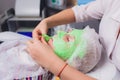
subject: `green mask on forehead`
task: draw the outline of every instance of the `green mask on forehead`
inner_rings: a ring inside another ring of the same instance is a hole
[[[79,30],[75,29],[71,31],[72,32],[67,33],[63,31],[59,31],[56,36],[53,37],[53,42],[54,50],[57,55],[64,60],[66,60],[71,57],[77,47],[81,40],[81,37],[84,31],[83,30]],[[65,35],[69,35],[75,38],[74,39],[74,40],[68,42],[64,41],[64,37]],[[81,56],[85,53],[83,51],[81,54],[80,52],[80,56]],[[81,45],[82,47],[82,44]]]

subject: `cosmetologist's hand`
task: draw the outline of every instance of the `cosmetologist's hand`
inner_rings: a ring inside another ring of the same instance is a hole
[[[40,37],[39,41],[38,39],[36,39],[32,41],[28,41],[27,44],[27,50],[31,57],[39,64],[41,64],[39,65],[47,69],[56,75],[57,75],[62,66],[66,63],[62,60],[54,53],[52,45],[49,43],[51,43],[50,40],[47,44],[45,41],[43,37]]]
[[[53,58],[50,57],[55,57],[55,55],[53,49],[48,45],[49,44],[45,42],[43,38],[44,37],[40,37],[39,41],[38,39],[36,39],[32,41],[28,41],[27,44],[27,50],[33,59],[38,63],[44,67],[48,67],[50,61],[51,63],[53,59]]]
[[[39,39],[39,38],[42,34],[46,34],[48,30],[48,28],[46,20],[42,20],[35,28],[32,33],[33,39]]]

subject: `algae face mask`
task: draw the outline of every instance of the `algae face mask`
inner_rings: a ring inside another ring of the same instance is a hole
[[[72,30],[72,31],[68,33],[63,31],[59,31],[56,36],[53,36],[53,42],[54,50],[57,55],[64,60],[68,60],[66,59],[70,58],[70,55],[71,57],[73,53],[80,42],[80,38],[84,31],[83,30],[79,30],[76,29]]]
[[[56,36],[51,37],[44,35],[44,39],[45,37],[46,41],[49,41],[50,38],[54,39],[52,41],[52,45],[53,43],[52,47],[54,50],[55,54],[65,61],[66,62],[71,66],[84,73],[86,73],[93,69],[98,62],[99,62],[101,55],[102,50],[102,46],[99,41],[100,37],[95,31],[94,29],[89,28],[89,26],[87,27],[86,28],[81,30],[75,29],[68,33],[63,31],[59,31]]]

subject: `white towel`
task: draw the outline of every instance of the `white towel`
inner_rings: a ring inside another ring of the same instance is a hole
[[[0,80],[8,80],[19,79],[30,76],[30,77],[34,76],[38,76],[39,75],[44,74],[45,70],[41,69],[43,68],[41,67],[35,62],[34,61],[27,52],[26,50],[26,46],[25,42],[29,39],[18,39],[14,40],[6,41],[4,43],[0,44]]]

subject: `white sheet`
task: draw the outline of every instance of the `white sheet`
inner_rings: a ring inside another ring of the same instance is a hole
[[[0,45],[0,80],[7,80],[20,79],[26,77],[28,77],[37,76],[45,73],[45,70],[36,63],[30,56],[27,52],[26,49],[26,41],[31,38],[28,38],[28,37],[17,34],[16,33],[6,32],[7,33],[3,33],[1,34],[0,32],[1,37],[0,35],[0,39],[6,41],[1,44]],[[11,37],[10,35],[11,33]]]
[[[32,38],[19,34],[18,34],[14,32],[7,31],[5,32],[0,32],[0,40],[3,41],[18,40],[21,39],[30,39]]]

